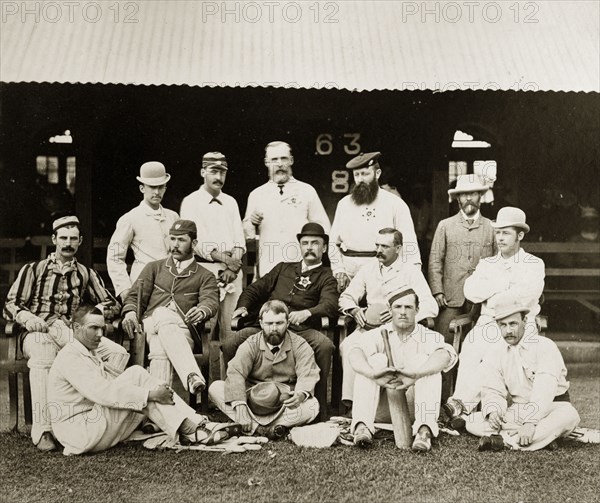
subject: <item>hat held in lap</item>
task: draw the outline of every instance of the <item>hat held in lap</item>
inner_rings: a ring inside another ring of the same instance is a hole
[[[289,387],[285,384],[273,382],[263,382],[255,385],[247,392],[247,402],[249,407],[254,414],[261,415],[271,414],[277,412],[281,407],[283,401],[287,400],[290,396]]]

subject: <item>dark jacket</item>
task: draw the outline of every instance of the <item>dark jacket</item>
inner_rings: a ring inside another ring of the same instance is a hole
[[[139,281],[143,281],[141,304],[143,318],[150,316],[157,307],[165,306],[173,299],[177,305],[181,317],[195,306],[203,308],[207,315],[207,319],[215,315],[219,305],[219,295],[218,286],[214,274],[195,262],[178,274],[172,258],[172,257],[148,263],[132,286],[124,302],[123,315],[130,311],[136,311]]]
[[[334,316],[338,314],[337,306],[338,300],[337,283],[329,267],[320,266],[301,274],[302,261],[299,262],[282,262],[277,265],[267,274],[244,289],[237,303],[237,308],[244,307],[249,311],[249,318],[255,321],[262,305],[269,300],[281,300],[293,311],[299,311],[307,309],[311,312],[311,317],[307,320],[306,325],[318,329],[320,325],[320,317],[325,316]]]

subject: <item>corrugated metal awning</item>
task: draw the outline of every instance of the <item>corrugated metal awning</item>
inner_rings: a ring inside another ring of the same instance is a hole
[[[161,84],[200,86],[263,86],[370,90],[379,89],[471,89],[600,91],[600,13],[598,1],[474,2],[409,2],[403,1],[357,2],[196,2],[192,1],[24,2],[1,1],[0,80],[4,82],[27,82]]]

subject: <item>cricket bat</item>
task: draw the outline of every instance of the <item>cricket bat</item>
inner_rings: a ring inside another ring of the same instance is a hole
[[[392,423],[395,442],[396,446],[401,449],[409,449],[412,444],[412,435],[408,408],[405,390],[386,389],[387,396]],[[382,327],[381,334],[383,339],[385,352],[388,360],[388,367],[394,367],[393,359],[389,339],[388,331]]]

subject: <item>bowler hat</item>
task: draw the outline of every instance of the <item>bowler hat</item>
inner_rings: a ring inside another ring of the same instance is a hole
[[[493,303],[494,315],[494,320],[499,320],[519,312],[527,313],[531,310],[521,300],[512,293],[507,291],[498,295]]]
[[[456,187],[447,191],[450,196],[455,195],[462,193],[473,192],[478,192],[482,193],[486,192],[490,188],[481,183],[479,176],[472,174],[465,175],[459,175],[457,178]]]
[[[516,227],[522,229],[525,233],[529,232],[530,228],[526,223],[526,216],[522,209],[514,207],[504,207],[499,210],[495,221],[491,225],[495,228]]]
[[[203,156],[202,161],[202,169],[214,168],[218,168],[227,171],[228,167],[226,157],[222,153],[218,152],[208,152]]]
[[[352,159],[346,164],[346,168],[351,170],[364,168],[369,167],[374,165],[378,165],[378,159],[382,154],[379,152],[373,152],[369,153],[361,153],[357,156]]]
[[[261,415],[271,414],[277,412],[282,407],[282,402],[290,397],[290,389],[286,384],[275,382],[262,382],[257,384],[247,391],[247,404],[254,414]]]
[[[143,164],[140,168],[140,176],[135,177],[138,181],[146,185],[153,186],[158,186],[166,184],[170,180],[171,176],[167,173],[164,165],[157,161],[150,161]]]
[[[174,222],[169,231],[169,234],[174,235],[181,235],[193,233],[197,234],[197,228],[195,222],[188,220],[178,220]]]
[[[315,222],[308,222],[302,227],[301,231],[297,235],[298,242],[304,236],[313,236],[322,237],[327,245],[329,238],[325,232],[323,227],[319,224]]]

